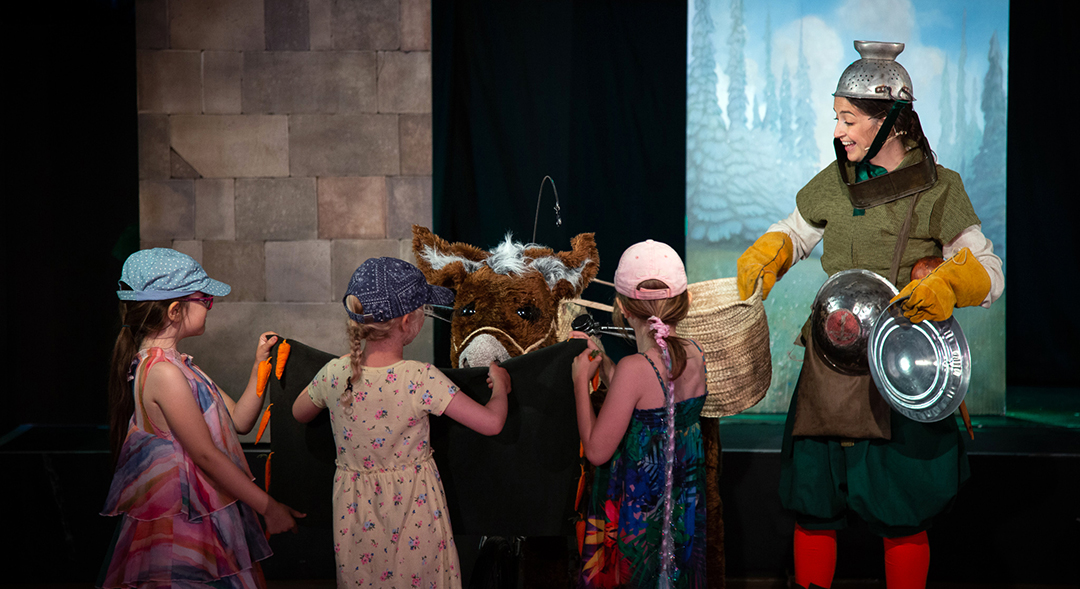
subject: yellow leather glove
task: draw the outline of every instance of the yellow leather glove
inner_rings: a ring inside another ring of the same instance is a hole
[[[737,285],[741,299],[745,300],[755,291],[758,278],[763,278],[762,300],[766,298],[777,280],[784,275],[793,263],[793,242],[787,234],[782,232],[768,232],[763,235],[737,259]]]
[[[944,262],[923,279],[910,282],[892,301],[908,296],[908,300],[903,303],[903,311],[905,316],[914,323],[925,320],[942,321],[951,317],[953,308],[978,305],[985,299],[991,288],[991,283],[989,274],[968,248],[963,248],[950,259]]]

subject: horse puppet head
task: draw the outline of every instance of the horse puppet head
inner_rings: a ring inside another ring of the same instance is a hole
[[[558,342],[560,320],[563,316],[563,303],[579,296],[597,274],[599,265],[598,250],[592,233],[579,234],[571,240],[572,251],[557,252],[537,244],[514,242],[508,232],[504,241],[489,251],[464,243],[448,243],[426,228],[413,225],[413,251],[419,266],[429,283],[450,288],[456,293],[451,324],[451,363],[453,367],[486,366],[493,360],[501,361]]]

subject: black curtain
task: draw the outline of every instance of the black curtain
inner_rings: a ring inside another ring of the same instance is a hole
[[[432,7],[434,232],[446,240],[467,242],[485,249],[495,246],[509,232],[522,242],[534,241],[559,251],[569,249],[569,240],[579,233],[594,232],[601,257],[599,278],[611,281],[621,252],[634,243],[650,238],[668,243],[682,255],[685,248],[685,167],[686,5],[673,2],[574,2],[480,3],[434,0]],[[436,327],[436,364],[448,366],[448,330]],[[588,299],[610,301],[615,293],[609,286],[593,285],[585,292]],[[537,198],[544,176],[551,176],[557,189],[560,225],[556,225],[555,192],[545,183],[537,220]]]
[[[675,3],[623,2],[474,3],[433,2],[434,231],[445,239],[491,248],[511,230],[516,240],[531,241],[541,179],[550,174],[558,190],[562,226],[555,226],[554,195],[549,184],[544,189],[535,241],[558,250],[569,249],[569,239],[581,232],[595,232],[601,255],[601,278],[611,279],[620,253],[629,245],[647,238],[662,240],[683,252],[685,213],[685,81],[686,7]]]

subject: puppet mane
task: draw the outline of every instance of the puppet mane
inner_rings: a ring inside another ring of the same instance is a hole
[[[504,241],[489,251],[488,257],[481,261],[470,260],[461,256],[446,254],[438,251],[429,245],[424,246],[423,257],[434,270],[439,270],[452,263],[461,262],[467,273],[473,273],[485,265],[497,274],[521,276],[534,271],[540,273],[549,288],[553,288],[561,280],[565,280],[572,284],[575,289],[580,287],[582,272],[593,260],[586,259],[578,268],[570,268],[560,259],[553,255],[541,256],[536,258],[525,255],[525,251],[531,249],[546,249],[539,245],[531,243],[525,244],[513,241],[511,233],[507,233]]]

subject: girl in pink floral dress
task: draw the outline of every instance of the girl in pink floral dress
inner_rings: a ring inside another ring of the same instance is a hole
[[[348,326],[351,354],[328,362],[296,399],[292,412],[301,423],[312,420],[324,409],[328,408],[338,450],[333,491],[334,543],[338,586],[369,587],[461,587],[458,560],[441,480],[430,448],[428,415],[446,415],[484,435],[498,435],[505,422],[510,381],[507,371],[492,363],[487,380],[493,396],[482,406],[465,395],[456,395],[457,389],[439,370],[428,364],[403,359],[403,348],[417,336],[424,322],[424,304],[449,305],[454,300],[451,290],[428,285],[421,272],[411,264],[394,258],[368,259],[353,275],[343,302],[350,317]]]

